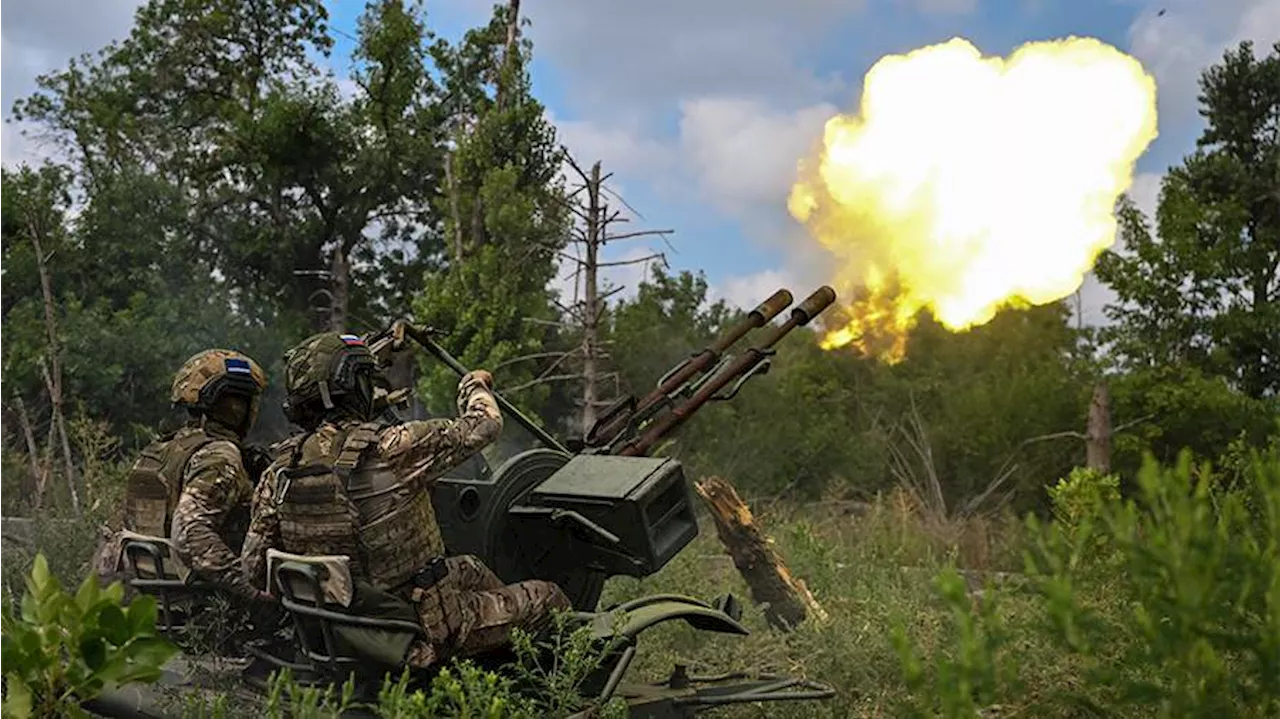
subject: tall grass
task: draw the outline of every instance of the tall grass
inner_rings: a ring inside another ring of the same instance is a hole
[[[771,630],[758,606],[744,608],[748,637],[710,635],[680,624],[666,624],[643,634],[630,680],[661,679],[679,662],[693,674],[746,671],[790,674],[825,681],[839,691],[833,701],[734,706],[720,715],[772,717],[990,716],[1013,717],[1280,717],[1280,446],[1261,453],[1236,453],[1222,471],[1184,459],[1172,468],[1149,463],[1126,482],[1087,471],[1076,471],[1047,489],[1055,512],[1046,522],[998,512],[939,513],[914,491],[894,491],[853,512],[848,502],[757,504],[754,514],[796,576],[804,579],[829,616],[826,621],[810,620],[788,633]],[[616,578],[607,583],[603,605],[664,591],[709,599],[730,590],[744,599],[750,594],[709,524],[689,547],[660,572],[645,579]],[[459,668],[446,689],[462,702],[466,691],[507,692],[484,676]],[[59,565],[72,573],[83,550],[67,537]],[[1133,486],[1131,497],[1119,496],[1120,486]]]

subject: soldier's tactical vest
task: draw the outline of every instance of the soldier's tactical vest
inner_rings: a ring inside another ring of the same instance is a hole
[[[151,536],[168,537],[173,513],[182,490],[184,471],[193,454],[216,439],[198,428],[186,427],[161,438],[144,448],[126,478],[124,527],[131,531]]]
[[[365,450],[376,442],[378,433],[386,424],[378,420],[339,431],[329,456],[309,456],[315,443],[300,442],[295,448],[290,466],[279,471],[275,499],[279,512],[282,549],[291,553],[319,555],[348,555],[353,572],[384,591],[400,588],[434,559],[445,554],[429,493],[419,482],[407,483],[380,459],[364,456]]]

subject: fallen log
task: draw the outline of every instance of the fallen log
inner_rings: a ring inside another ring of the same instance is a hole
[[[755,603],[762,606],[767,622],[777,629],[788,631],[801,623],[810,615],[825,621],[828,616],[801,579],[795,578],[754,520],[751,511],[728,482],[717,476],[695,483],[695,489],[707,504],[715,521],[718,536],[748,586]]]

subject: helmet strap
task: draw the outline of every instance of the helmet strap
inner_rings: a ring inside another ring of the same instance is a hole
[[[330,410],[334,409],[334,406],[327,381],[323,381],[318,384],[319,393],[323,406],[326,410]]]

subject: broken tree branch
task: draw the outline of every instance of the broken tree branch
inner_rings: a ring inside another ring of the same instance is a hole
[[[603,239],[604,242],[611,242],[617,240],[621,240],[638,238],[652,236],[666,236],[674,233],[674,230],[642,230],[638,231],[606,235]]]
[[[28,212],[26,227],[35,253],[43,300],[48,349],[48,364],[41,357],[41,367],[52,406],[51,448],[55,436],[60,435],[68,484],[75,513],[80,514],[79,496],[76,486],[76,475],[64,422],[63,405],[61,355],[51,277],[41,242],[45,232],[36,218]]]
[[[32,424],[24,402],[21,396],[15,396],[15,403],[17,412],[28,454],[30,476],[34,486],[35,499],[34,506],[37,510],[42,507],[47,483],[47,478],[41,470],[39,462],[39,452]]]
[[[781,558],[757,524],[750,510],[730,483],[719,477],[711,477],[695,484],[695,489],[708,506],[715,522],[718,537],[746,582],[756,603],[763,606],[766,619],[776,630],[789,631],[799,625],[810,615],[824,622],[828,616],[802,580],[794,578]]]
[[[561,381],[577,380],[583,378],[582,373],[574,373],[545,376],[539,377],[524,383],[503,389],[504,393],[511,394],[529,389],[544,384]]]

